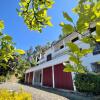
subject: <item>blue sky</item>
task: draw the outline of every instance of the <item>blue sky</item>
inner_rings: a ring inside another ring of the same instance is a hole
[[[66,21],[63,17],[62,12],[65,11],[69,13],[74,20],[75,22],[77,18],[77,16],[72,13],[71,9],[76,6],[77,2],[76,1],[78,0],[55,0],[55,5],[54,3],[53,8],[48,11],[48,15],[51,16],[52,16],[52,20],[51,20],[53,24],[53,27],[48,27],[44,29],[42,33],[39,33],[35,31],[30,31],[24,23],[22,18],[17,15],[16,8],[18,8],[19,7],[18,2],[20,0],[1,0],[0,3],[0,19],[4,20],[5,24],[5,28],[3,32],[8,34],[12,36],[13,38],[13,40],[16,44],[16,48],[24,49],[25,50],[29,49],[30,46],[36,47],[34,46],[39,45],[43,45],[47,43],[48,42],[52,42],[53,40],[57,40],[59,35],[60,34],[62,33],[61,28],[59,25],[60,22],[66,22]]]

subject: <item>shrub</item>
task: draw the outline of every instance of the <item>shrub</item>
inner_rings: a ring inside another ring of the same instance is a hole
[[[100,94],[100,75],[96,75],[88,73],[89,74],[76,74],[75,79],[75,83],[76,89],[80,92],[84,92],[96,94]]]
[[[2,90],[0,90],[0,100],[32,100],[32,98],[31,94],[27,93],[23,91],[17,92],[11,91],[4,89]]]
[[[0,76],[0,83],[3,82],[7,81],[6,80],[6,77],[4,76]]]
[[[24,83],[25,81],[25,75],[21,75],[23,76],[18,77],[19,81],[19,83]]]

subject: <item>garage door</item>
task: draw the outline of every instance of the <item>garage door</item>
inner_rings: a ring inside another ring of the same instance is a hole
[[[43,69],[43,85],[46,86],[52,87],[52,67],[47,68]]]
[[[64,89],[73,90],[73,85],[71,73],[65,72],[63,72],[64,67],[63,64],[57,64],[59,65],[55,65],[54,68],[54,74],[55,84],[55,88],[60,88]]]

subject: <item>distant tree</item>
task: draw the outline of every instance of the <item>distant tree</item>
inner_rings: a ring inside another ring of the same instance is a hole
[[[23,56],[19,55],[18,56],[18,63],[15,70],[15,74],[19,77],[22,77],[27,69],[31,67],[31,66],[30,62],[26,60]]]
[[[36,59],[36,53],[33,49],[31,46],[29,50],[27,50],[26,54],[26,58],[27,62],[29,62],[31,67],[35,66],[37,64]]]

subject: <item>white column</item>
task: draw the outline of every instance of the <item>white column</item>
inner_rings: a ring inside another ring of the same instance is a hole
[[[30,73],[29,71],[28,80],[28,84],[29,82],[30,77]]]
[[[74,91],[76,91],[76,87],[74,82],[75,74],[74,72],[71,72],[72,78],[73,83]]]
[[[33,78],[32,85],[34,85],[35,74],[35,70],[33,73]]]
[[[55,84],[54,75],[54,64],[52,67],[52,78],[53,84],[53,88],[55,88]]]
[[[41,86],[43,86],[43,68],[41,71]]]
[[[27,73],[25,73],[25,84],[26,82],[26,77]]]

